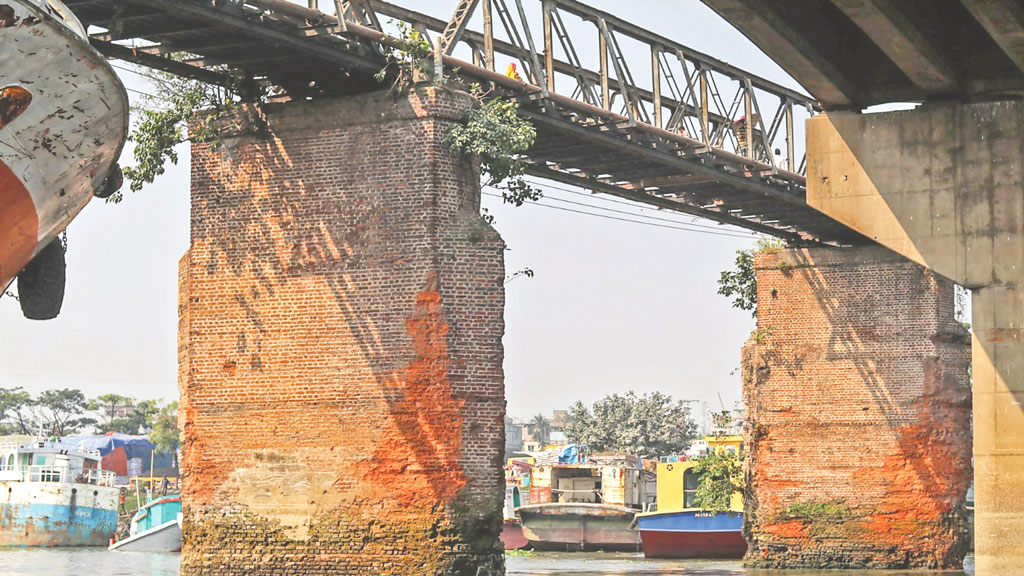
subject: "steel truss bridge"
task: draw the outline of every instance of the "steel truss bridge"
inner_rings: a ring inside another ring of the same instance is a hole
[[[813,99],[574,0],[461,0],[448,22],[381,0],[324,0],[326,13],[312,0],[307,7],[282,0],[63,0],[90,30],[91,43],[106,56],[234,89],[244,95],[271,84],[292,98],[338,96],[382,89],[373,76],[385,66],[384,48],[401,46],[401,40],[386,32],[392,21],[407,23],[438,42],[447,74],[492,87],[491,95],[518,99],[521,113],[537,128],[536,142],[525,158],[531,175],[782,238],[791,244],[857,244],[867,239],[806,205],[803,160],[796,155],[795,121],[820,111]],[[512,79],[503,73],[509,62],[517,64],[524,80]],[[478,9],[482,16],[482,30],[471,30],[468,25]]]

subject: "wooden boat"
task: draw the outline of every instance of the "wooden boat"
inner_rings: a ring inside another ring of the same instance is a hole
[[[127,138],[129,109],[126,91],[105,58],[90,46],[85,30],[71,12],[57,0],[0,0],[0,44],[4,49],[4,57],[0,59],[0,289],[6,288],[19,273],[19,291],[25,316],[42,320],[57,316],[63,296],[64,270],[63,251],[55,239],[94,196],[109,196],[121,185],[116,161]]]
[[[524,535],[533,548],[541,550],[576,551],[604,550],[611,551],[640,551],[640,535],[632,524],[635,512],[644,510],[654,503],[654,474],[642,468],[640,459],[631,454],[593,455],[584,461],[563,462],[546,464],[538,462],[531,471],[530,504],[516,509]]]
[[[169,495],[150,502],[138,510],[132,519],[128,538],[114,542],[109,546],[109,550],[140,552],[180,552],[182,544],[181,527],[181,496]]]
[[[58,442],[34,441],[27,443],[9,442],[0,444],[0,511],[0,547],[63,547],[104,546],[116,530],[119,489],[114,487],[114,473],[102,470],[100,452],[81,449],[75,446]]]

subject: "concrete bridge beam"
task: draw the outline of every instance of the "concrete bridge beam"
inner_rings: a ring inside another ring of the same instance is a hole
[[[914,110],[874,114],[834,113],[807,121],[809,204],[915,262],[973,290],[973,360],[976,564],[979,575],[1024,574],[1024,469],[1024,346],[1021,330],[1024,325],[1024,183],[1024,103],[1017,101],[927,104]]]
[[[218,139],[192,145],[192,246],[181,262],[180,376],[184,487],[182,575],[403,575],[487,576],[503,573],[504,560],[498,537],[502,525],[504,425],[503,352],[503,242],[479,216],[479,172],[470,160],[449,153],[440,138],[473,102],[470,96],[426,87],[398,100],[382,94],[273,105],[215,120]]]

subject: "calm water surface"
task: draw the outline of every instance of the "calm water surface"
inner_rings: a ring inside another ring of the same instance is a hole
[[[763,571],[743,570],[739,562],[725,561],[663,561],[647,560],[633,554],[570,554],[544,553],[529,557],[507,558],[508,576],[654,576],[677,575],[712,576],[957,576],[973,574],[969,557],[967,572],[919,572],[837,571]],[[116,553],[100,549],[83,550],[0,550],[0,576],[81,576],[85,574],[108,576],[178,576],[179,555],[169,554]]]

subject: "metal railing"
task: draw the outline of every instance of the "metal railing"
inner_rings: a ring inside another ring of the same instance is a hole
[[[44,449],[52,449],[58,447],[55,443],[40,440],[36,441],[19,443],[10,441],[0,442],[0,454],[7,453],[15,453],[30,445],[37,448]],[[99,450],[90,450],[78,445],[70,445],[60,444],[58,448],[68,454],[74,454],[100,458],[101,455]]]
[[[33,465],[31,466],[6,466],[0,467],[0,478],[10,481],[84,484],[104,486],[114,486],[115,473],[111,471],[44,465]]]
[[[804,174],[805,158],[796,151],[795,118],[812,116],[821,111],[814,98],[756,75],[575,0],[461,0],[448,22],[381,0],[371,3],[377,14],[409,23],[425,34],[440,34],[445,55],[452,55],[460,43],[470,48],[473,65],[500,72],[498,56],[518,63],[526,80],[542,89],[544,98],[553,92],[628,118],[633,124],[643,124],[691,138],[710,148],[721,150],[776,169]],[[589,27],[598,53],[592,66],[585,63],[586,52],[579,44],[581,25]],[[535,40],[529,24],[539,7],[542,43]],[[471,31],[468,26],[478,6],[483,16],[483,32]],[[638,46],[650,56],[639,59]]]

